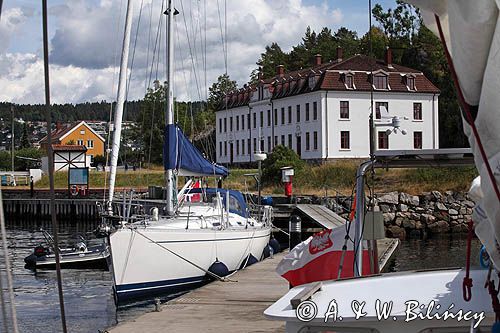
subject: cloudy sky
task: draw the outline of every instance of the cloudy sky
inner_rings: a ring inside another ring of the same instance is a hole
[[[115,100],[118,71],[123,33],[126,0],[49,0],[50,72],[52,103],[75,103],[87,101]],[[231,78],[237,80],[240,86],[247,81],[256,61],[267,45],[276,41],[285,51],[298,43],[308,25],[317,31],[326,25],[334,31],[343,25],[363,35],[368,29],[367,0],[227,0],[227,69]],[[221,34],[225,39],[224,0],[174,0],[175,7],[182,13],[175,18],[175,93],[180,100],[196,100],[206,97],[206,89],[225,69],[224,53]],[[31,0],[5,0],[0,20],[0,100],[18,103],[44,103],[41,13],[41,1]],[[165,80],[165,22],[158,28],[160,20],[164,20],[164,15],[160,15],[163,0],[132,0],[134,13],[129,67],[131,67],[129,99],[141,98],[154,79]],[[383,7],[394,6],[394,0],[381,0]]]

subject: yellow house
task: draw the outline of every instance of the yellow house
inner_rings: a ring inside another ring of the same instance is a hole
[[[87,155],[90,156],[92,162],[94,157],[100,155],[104,156],[105,148],[105,142],[104,138],[94,131],[84,120],[75,125],[63,125],[57,121],[56,128],[51,134],[52,144],[65,145],[72,145],[85,146],[87,149]],[[47,136],[39,142],[42,149],[48,149],[48,141]]]

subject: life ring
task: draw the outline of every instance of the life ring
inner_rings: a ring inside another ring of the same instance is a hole
[[[70,188],[70,194],[73,196],[77,196],[79,194],[79,190],[77,185],[72,185]]]

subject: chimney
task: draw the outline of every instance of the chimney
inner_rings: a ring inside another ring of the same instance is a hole
[[[336,51],[337,55],[337,62],[341,62],[343,57],[343,51],[342,47],[338,46]]]
[[[388,47],[387,46],[385,53],[385,64],[390,68],[392,68],[392,50]]]
[[[322,58],[321,54],[316,54],[315,57],[315,65],[321,65],[322,63]]]
[[[276,68],[276,76],[283,77],[284,75],[284,66],[282,65],[278,65]]]
[[[62,125],[60,121],[57,121],[56,124],[56,131],[58,131],[62,129]]]

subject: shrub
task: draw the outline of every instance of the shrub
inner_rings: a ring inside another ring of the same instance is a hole
[[[262,176],[263,178],[263,183],[270,184],[279,184],[281,181],[281,168],[287,166],[293,167],[295,171],[295,175],[299,175],[303,172],[308,168],[307,164],[301,159],[295,151],[286,147],[282,145],[277,145],[272,153],[268,155],[267,159],[263,161],[263,166],[262,164],[263,172]]]

